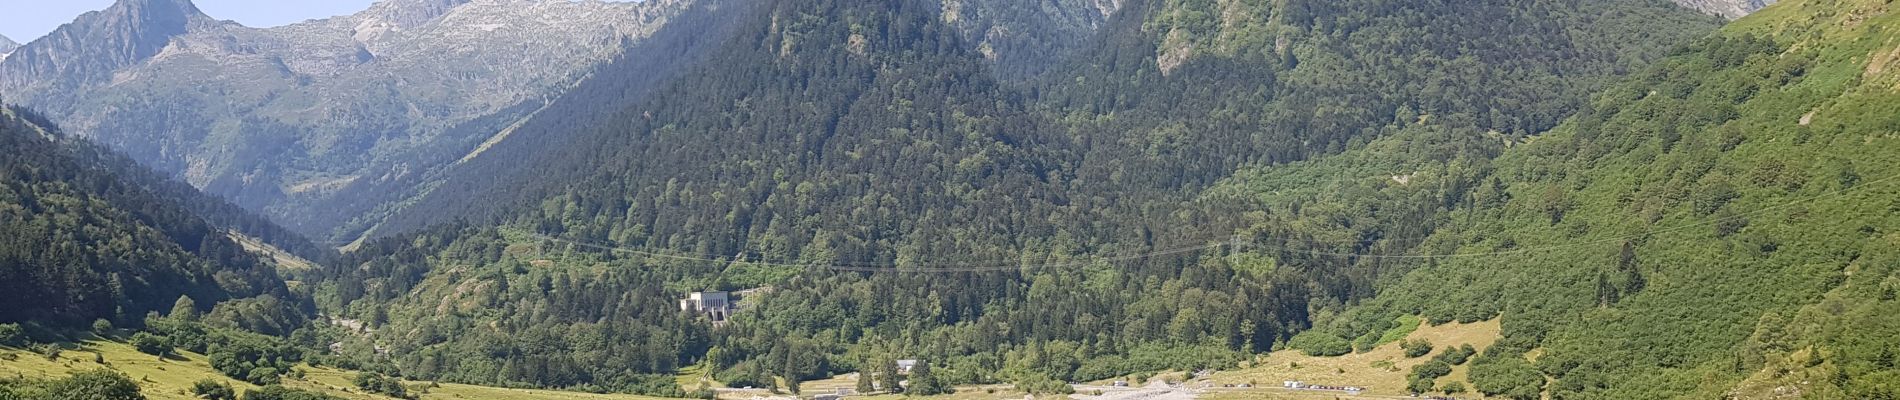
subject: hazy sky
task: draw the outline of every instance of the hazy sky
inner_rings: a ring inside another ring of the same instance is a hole
[[[278,26],[306,20],[353,13],[367,8],[374,0],[193,0],[195,4],[206,14],[221,20],[234,20],[247,26],[258,27]],[[29,42],[72,20],[84,12],[104,9],[112,4],[114,0],[0,0],[0,34],[22,43]]]

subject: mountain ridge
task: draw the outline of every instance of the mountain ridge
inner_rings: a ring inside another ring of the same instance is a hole
[[[20,44],[3,35],[0,35],[0,61],[2,61],[9,56],[11,52],[15,50]]]
[[[11,101],[27,104],[60,120],[68,130],[123,151],[135,159],[264,214],[312,237],[352,237],[347,228],[379,208],[412,194],[418,181],[455,161],[506,125],[492,122],[519,118],[630,42],[642,39],[691,1],[663,0],[640,2],[479,0],[469,1],[401,0],[380,2],[361,12],[270,28],[254,28],[204,17],[185,0],[125,0],[105,11],[90,13],[0,62],[0,87]],[[141,38],[135,51],[94,62],[84,49],[123,47],[120,37]],[[113,17],[142,10],[151,18]],[[90,34],[99,31],[128,32],[122,35]],[[160,12],[172,5],[179,17]]]
[[[36,86],[33,77],[65,75],[83,79],[98,79],[118,69],[136,64],[153,56],[170,44],[172,38],[220,23],[205,15],[188,0],[118,0],[106,9],[82,14],[72,23],[67,24],[40,38],[21,46],[0,63],[0,87]],[[112,46],[98,46],[102,42],[113,42]]]

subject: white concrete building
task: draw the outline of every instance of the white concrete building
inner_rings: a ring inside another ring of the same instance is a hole
[[[714,323],[724,323],[731,313],[732,307],[728,292],[720,291],[710,291],[706,292],[691,292],[686,299],[680,300],[680,307],[682,311],[692,312],[707,315]]]

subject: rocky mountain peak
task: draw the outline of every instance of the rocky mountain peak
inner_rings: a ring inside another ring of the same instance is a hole
[[[5,35],[0,35],[0,61],[4,61],[10,54],[12,52],[19,47],[19,44],[4,36]]]
[[[0,89],[9,101],[30,106],[59,121],[71,133],[114,147],[132,158],[248,208],[280,217],[280,221],[311,234],[328,234],[389,198],[398,200],[429,172],[446,166],[600,64],[654,32],[697,0],[383,0],[356,13],[265,28],[252,28],[204,16],[186,0],[122,0],[110,8],[85,15],[0,62]]]
[[[365,19],[375,19],[391,23],[404,28],[410,28],[424,24],[447,13],[455,7],[469,2],[469,0],[383,0],[374,4],[368,9],[356,15]]]
[[[157,54],[175,37],[189,32],[214,26],[220,22],[207,16],[188,0],[120,0],[105,10],[89,12],[43,37],[16,49],[0,65],[0,82],[10,86],[20,84],[19,80],[35,76],[43,77],[54,76],[79,80],[101,78],[122,67],[136,64]]]
[[[358,41],[371,41],[393,31],[412,29],[433,21],[447,14],[456,7],[469,2],[469,0],[383,0],[374,4],[368,9],[352,16],[356,21],[354,28]]]
[[[214,25],[217,21],[203,13],[189,0],[117,0],[112,6],[100,11],[87,13],[78,18],[72,25],[87,25],[88,22],[108,28],[125,29],[145,29],[160,33],[179,34]]]

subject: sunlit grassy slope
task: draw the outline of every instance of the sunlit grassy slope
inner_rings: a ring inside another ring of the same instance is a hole
[[[1430,360],[1431,355],[1415,358],[1405,358],[1397,340],[1364,352],[1335,357],[1310,357],[1297,350],[1283,350],[1260,356],[1250,367],[1232,371],[1217,372],[1210,379],[1216,386],[1231,384],[1251,384],[1258,388],[1279,387],[1283,381],[1296,380],[1316,384],[1365,387],[1369,396],[1404,396],[1407,375],[1412,367]],[[1422,325],[1402,338],[1413,340],[1427,340],[1435,346],[1433,354],[1468,343],[1481,352],[1493,344],[1500,335],[1500,321],[1495,320],[1466,324],[1452,323],[1436,326]],[[1452,374],[1439,380],[1440,385],[1465,379],[1468,364],[1453,367]],[[1259,398],[1263,393],[1253,391],[1245,393],[1215,393],[1203,397],[1216,399],[1229,398]],[[1298,393],[1276,393],[1286,398],[1303,398]],[[1337,394],[1328,393],[1321,397],[1331,399]]]
[[[139,352],[128,344],[112,341],[94,340],[71,345],[55,360],[50,360],[39,354],[26,350],[0,347],[0,376],[9,376],[57,378],[74,371],[108,368],[122,372],[139,381],[145,395],[152,400],[193,400],[187,389],[200,379],[212,379],[228,383],[242,392],[256,386],[222,376],[210,367],[208,359],[202,354],[188,353],[162,360],[157,357]],[[649,400],[657,398],[631,395],[608,395],[542,390],[509,389],[444,383],[432,388],[425,382],[408,382],[411,393],[421,393],[421,399],[567,400]],[[355,372],[304,365],[297,368],[305,374],[301,379],[285,378],[285,386],[321,392],[350,399],[389,399],[385,397],[366,394],[350,385]],[[103,356],[103,364],[96,360]]]
[[[1254,362],[1240,369],[1216,372],[1205,380],[1196,380],[1185,384],[1196,397],[1206,400],[1249,399],[1383,399],[1406,398],[1406,378],[1412,367],[1430,360],[1430,355],[1414,358],[1405,358],[1397,339],[1424,340],[1433,343],[1435,355],[1449,348],[1467,344],[1482,352],[1500,338],[1500,323],[1496,319],[1468,324],[1452,323],[1435,326],[1428,325],[1415,318],[1405,318],[1416,325],[1393,329],[1393,340],[1370,351],[1337,357],[1320,357],[1308,356],[1296,350],[1285,350],[1259,356]],[[963,386],[953,395],[925,397],[933,400],[1024,399],[1024,393],[1001,387],[990,388]],[[1359,397],[1338,392],[1286,391],[1277,389],[1284,380],[1297,380],[1315,384],[1362,386],[1369,389]],[[828,393],[837,388],[853,388],[855,381],[848,375],[825,380],[805,382],[803,389],[806,394]],[[1469,364],[1454,367],[1451,374],[1438,380],[1439,385],[1466,380]],[[1179,372],[1163,372],[1152,379],[1181,380],[1185,375]],[[898,394],[855,398],[870,399],[899,399]],[[1253,384],[1255,388],[1245,389],[1224,387],[1225,385]],[[1078,393],[1086,395],[1093,391],[1088,387],[1078,387]],[[1112,379],[1088,384],[1105,387]],[[1476,394],[1464,394],[1460,398],[1482,398]]]

